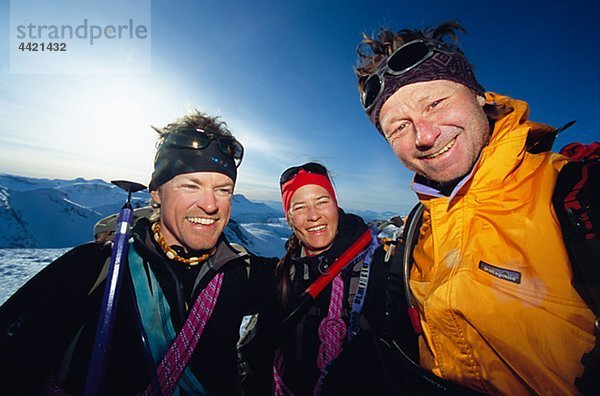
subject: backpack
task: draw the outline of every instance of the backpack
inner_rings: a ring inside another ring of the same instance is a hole
[[[600,335],[600,264],[598,260],[600,253],[600,208],[598,204],[600,197],[600,142],[595,142],[589,145],[583,145],[579,143],[572,143],[564,147],[560,152],[571,160],[562,168],[557,180],[553,197],[553,206],[561,226],[563,236],[572,266],[573,274],[572,283],[574,287],[596,316],[595,328],[596,342],[595,346],[592,350],[584,355],[581,361],[584,366],[584,372],[582,377],[576,379],[575,384],[583,394],[600,394],[600,346],[598,342]]]

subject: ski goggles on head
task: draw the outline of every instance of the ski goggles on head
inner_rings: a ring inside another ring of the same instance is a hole
[[[433,56],[435,52],[439,52],[448,54],[460,52],[455,46],[437,41],[431,40],[417,39],[404,44],[394,51],[378,69],[365,80],[360,98],[365,112],[369,113],[380,98],[384,90],[384,74],[399,76],[404,74],[415,68]]]
[[[298,174],[301,169],[308,173],[323,175],[329,178],[327,170],[322,164],[311,162],[298,166],[291,167],[284,171],[280,177],[280,186],[295,178]]]
[[[221,152],[233,159],[236,168],[240,166],[244,153],[244,149],[241,143],[231,136],[225,136],[219,135],[199,129],[180,129],[175,133],[169,134],[160,144],[158,148],[167,147],[194,149],[200,150],[206,148],[214,140],[218,148]]]

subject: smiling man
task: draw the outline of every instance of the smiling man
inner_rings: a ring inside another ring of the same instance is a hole
[[[358,47],[359,64],[356,70],[362,105],[367,115],[403,164],[416,173],[412,185],[423,208],[422,225],[416,231],[410,271],[409,292],[420,314],[419,349],[421,366],[435,375],[481,392],[493,394],[577,394],[574,380],[584,372],[579,359],[594,346],[594,315],[571,285],[572,269],[552,203],[553,190],[560,170],[568,162],[566,157],[548,151],[557,133],[554,128],[528,120],[529,109],[527,103],[483,90],[477,81],[463,52],[450,41],[462,27],[451,22],[423,31],[405,29],[396,33],[382,29],[376,38],[365,37]]]
[[[237,393],[237,344],[242,316],[258,311],[267,282],[271,282],[274,262],[248,254],[242,247],[229,244],[223,232],[230,219],[233,191],[244,149],[219,119],[197,111],[156,131],[160,134],[150,186],[151,195],[156,212],[150,219],[140,218],[134,226],[127,260],[128,270],[117,309],[112,341],[102,390],[103,394],[140,394],[159,386],[162,394],[229,395]],[[75,394],[83,394],[103,293],[110,246],[91,243],[76,248],[54,262],[22,288],[0,308],[0,362],[2,373],[0,384],[9,394],[46,394],[49,389]]]

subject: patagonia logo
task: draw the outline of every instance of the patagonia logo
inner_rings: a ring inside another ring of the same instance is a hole
[[[519,284],[521,283],[521,272],[513,271],[494,266],[490,264],[480,261],[479,264],[479,269],[480,269],[498,278]]]

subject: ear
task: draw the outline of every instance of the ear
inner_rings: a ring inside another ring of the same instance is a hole
[[[160,194],[159,194],[158,190],[154,190],[150,192],[152,198],[156,203],[161,204]]]
[[[484,96],[478,95],[477,96],[477,100],[480,106],[482,107],[486,104],[486,100]]]

